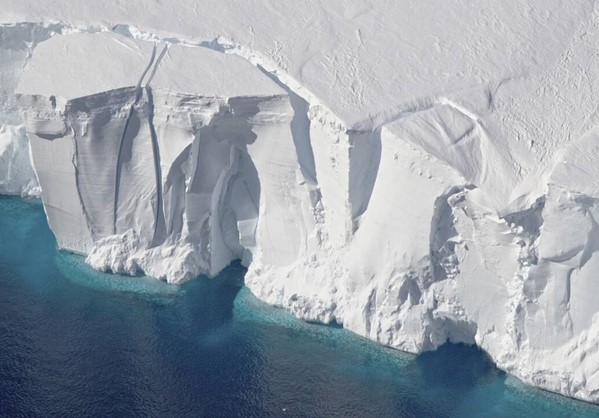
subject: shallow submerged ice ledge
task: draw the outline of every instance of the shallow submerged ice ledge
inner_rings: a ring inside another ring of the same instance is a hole
[[[538,162],[534,152],[509,142],[503,133],[511,128],[498,123],[521,111],[510,91],[466,91],[457,96],[426,99],[385,125],[363,130],[351,130],[322,105],[307,102],[239,57],[196,48],[154,44],[103,33],[56,36],[36,47],[17,88],[48,219],[61,248],[86,254],[96,268],[124,273],[143,272],[178,284],[202,273],[214,275],[236,258],[249,267],[245,283],[260,299],[286,308],[300,318],[327,323],[334,322],[376,341],[411,352],[433,350],[448,340],[481,345],[502,368],[537,386],[596,402],[597,385],[595,309],[586,297],[595,285],[588,277],[594,254],[594,186],[574,193],[585,180],[572,169],[588,170],[578,158],[537,174],[528,170]],[[573,237],[560,248],[568,232],[557,221],[564,214],[588,233]],[[589,141],[563,147],[572,156],[593,152]],[[48,77],[48,68],[67,68],[70,77]],[[543,155],[550,155],[559,147],[550,143]],[[67,44],[69,55],[55,54]],[[547,80],[525,80],[534,86]],[[106,66],[106,54],[115,65]]]

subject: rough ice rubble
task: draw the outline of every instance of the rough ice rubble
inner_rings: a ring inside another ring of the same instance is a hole
[[[382,343],[415,352],[432,349],[447,340],[475,342],[489,352],[499,366],[533,384],[579,398],[597,401],[597,322],[592,300],[596,226],[595,222],[594,143],[596,80],[594,61],[597,16],[588,12],[592,2],[572,2],[567,5],[547,1],[525,5],[490,4],[483,8],[442,9],[437,2],[419,2],[416,9],[398,11],[408,3],[396,2],[384,11],[349,3],[343,8],[333,2],[316,11],[282,2],[280,7],[295,9],[289,14],[257,8],[248,12],[250,21],[270,23],[247,28],[232,12],[199,28],[192,12],[183,8],[177,27],[189,36],[171,37],[169,43],[201,44],[193,36],[211,40],[216,32],[235,40],[232,50],[263,66],[276,69],[285,90],[277,93],[286,104],[275,111],[288,132],[283,149],[270,149],[272,137],[244,118],[263,150],[248,158],[259,173],[260,206],[247,218],[228,209],[235,200],[225,193],[222,204],[229,229],[214,219],[218,211],[210,212],[207,229],[186,216],[206,212],[185,206],[175,233],[154,247],[153,239],[168,200],[156,197],[166,192],[162,159],[173,144],[156,129],[158,113],[194,113],[195,106],[177,98],[163,106],[146,93],[163,88],[175,97],[182,93],[175,77],[156,85],[147,79],[135,87],[153,52],[148,43],[139,60],[140,70],[105,78],[106,84],[81,92],[106,99],[106,91],[121,90],[110,104],[122,109],[110,118],[126,120],[132,109],[154,127],[155,135],[142,132],[131,141],[144,149],[145,169],[160,156],[161,175],[150,173],[151,182],[140,182],[153,205],[128,205],[119,235],[110,233],[94,242],[90,259],[99,267],[128,272],[141,268],[158,277],[185,279],[195,271],[219,270],[215,258],[244,257],[249,266],[246,284],[262,299],[286,307],[301,318],[325,322],[334,320],[354,331]],[[138,13],[133,0],[129,11],[121,6],[98,13],[110,22],[127,21],[149,30],[133,34],[155,40],[171,35],[149,36],[169,30],[168,11],[161,11],[159,22]],[[48,97],[21,97],[28,113],[44,117],[27,129],[48,128],[55,135],[51,97],[60,89],[42,90],[45,83],[22,82],[23,93]],[[77,68],[63,91],[75,103],[73,81],[84,89],[97,68],[79,60],[67,68]],[[76,22],[64,1],[29,5],[38,14]],[[93,227],[83,223],[72,231],[52,226],[64,246],[91,245],[77,233]],[[261,198],[268,197],[294,213],[271,227],[263,220],[273,212]],[[330,42],[312,42],[307,30],[270,17],[272,13],[306,23]],[[76,207],[70,211],[104,229],[102,207],[81,214]],[[177,170],[179,191],[170,196],[196,198],[187,190],[189,170]],[[65,184],[78,176],[47,170],[47,186]],[[290,158],[275,168],[253,161],[272,153]],[[238,131],[237,121],[226,118],[222,127],[227,137]],[[39,59],[40,70],[49,57],[36,52],[29,68]],[[13,3],[6,9],[18,16],[29,15]],[[259,74],[248,65],[234,75]],[[285,241],[292,236],[299,237],[297,249]],[[122,62],[134,60],[130,49],[121,56]],[[190,95],[207,96],[204,84]],[[406,24],[384,22],[405,15]],[[188,67],[180,64],[170,69],[170,75]],[[402,44],[389,47],[389,39],[402,39]],[[222,234],[229,246],[216,247]],[[299,231],[280,231],[286,225],[298,227]],[[243,170],[237,178],[256,178]],[[112,224],[118,216],[113,198]],[[132,180],[145,175],[132,169]],[[181,149],[174,146],[173,162]],[[223,190],[208,189],[214,197]],[[219,42],[207,45],[225,49]],[[88,15],[89,25],[98,23]]]

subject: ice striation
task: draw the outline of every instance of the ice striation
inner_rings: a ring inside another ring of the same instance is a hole
[[[305,224],[303,210],[310,198],[301,170],[290,126],[292,110],[287,93],[245,60],[205,49],[150,44],[103,33],[56,37],[39,46],[18,87],[19,104],[24,108],[35,169],[40,179],[48,219],[62,248],[86,254],[92,266],[121,273],[133,273],[138,270],[175,283],[203,274],[215,275],[233,260],[241,258],[249,263],[253,256],[283,262],[295,259],[303,235],[297,226]],[[92,81],[75,73],[88,74],[105,64],[106,50],[114,63]],[[68,78],[56,78],[43,69],[60,65],[73,72]],[[278,242],[269,254],[261,255],[254,250],[258,246],[269,247]]]
[[[599,282],[595,275],[599,268],[599,75],[596,64],[599,41],[599,13],[593,1],[497,2],[474,6],[474,2],[391,2],[384,7],[366,2],[333,1],[316,8],[304,1],[257,4],[240,14],[235,2],[221,1],[203,9],[184,1],[176,12],[157,3],[150,13],[140,14],[140,0],[79,10],[64,0],[29,2],[0,1],[11,22],[44,21],[52,24],[19,23],[0,26],[0,147],[0,192],[28,195],[41,192],[48,220],[61,248],[87,255],[87,261],[97,269],[130,274],[141,272],[177,284],[201,274],[214,275],[236,258],[248,267],[245,283],[257,297],[310,321],[338,324],[380,343],[418,354],[449,341],[481,345],[502,369],[537,387],[599,403]]]
[[[18,108],[15,98],[15,90],[19,82],[20,75],[36,44],[49,38],[56,28],[51,25],[23,24],[13,25],[0,25],[0,193],[38,197],[41,192],[37,178],[31,165],[28,141],[22,119],[19,115]]]

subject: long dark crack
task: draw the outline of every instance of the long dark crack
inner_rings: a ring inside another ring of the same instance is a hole
[[[156,45],[154,45],[149,62],[142,73],[136,85],[134,102],[130,106],[125,124],[119,143],[119,150],[117,157],[115,179],[115,190],[113,210],[113,234],[117,234],[117,223],[118,201],[120,186],[122,166],[122,157],[125,140],[133,113],[135,112],[135,107],[141,98],[143,93],[142,84],[145,77],[155,61],[156,53]]]
[[[147,114],[152,143],[153,157],[155,169],[156,186],[157,202],[155,227],[152,242],[152,246],[156,246],[161,244],[164,242],[166,235],[166,223],[164,214],[162,190],[162,176],[160,160],[160,152],[157,135],[153,121],[154,117],[154,104],[152,91],[150,87],[146,86],[145,89],[147,97]]]

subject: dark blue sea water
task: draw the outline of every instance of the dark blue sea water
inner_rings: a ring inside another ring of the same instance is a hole
[[[177,288],[145,277],[129,278],[98,273],[87,268],[81,257],[58,252],[39,202],[0,197],[0,417],[405,417],[599,417],[599,407],[567,399],[527,387],[497,370],[484,353],[470,346],[450,345],[417,357],[379,346],[338,328],[306,324],[256,300],[242,285],[243,268],[233,265],[214,280],[199,278]]]

